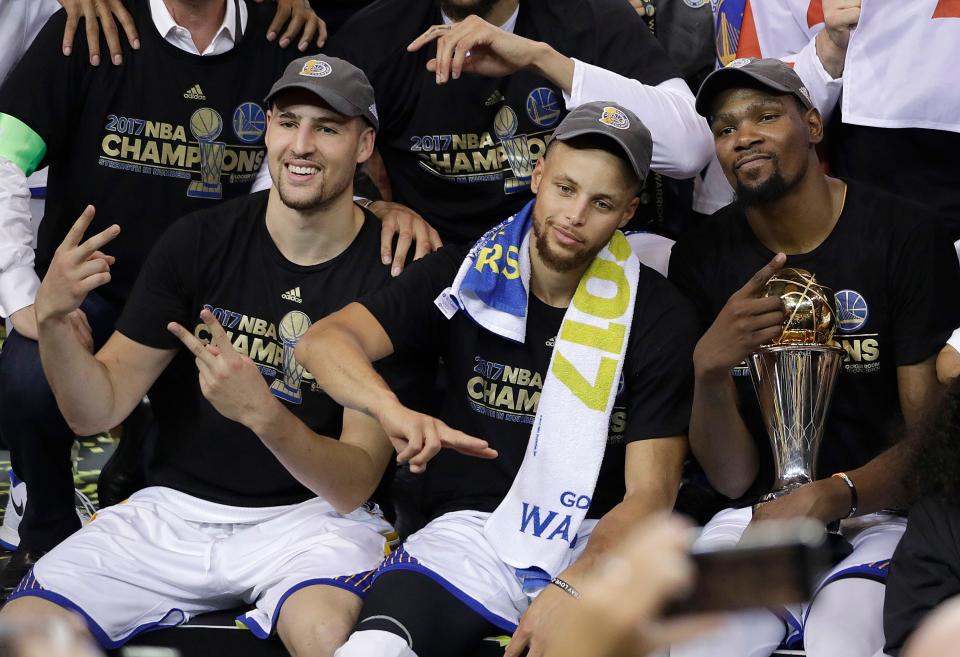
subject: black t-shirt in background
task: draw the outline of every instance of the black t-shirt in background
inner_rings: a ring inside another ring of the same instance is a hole
[[[148,468],[148,484],[171,487],[216,503],[255,507],[292,504],[314,496],[296,481],[249,428],[221,416],[201,394],[194,357],[165,327],[174,320],[204,340],[210,337],[199,316],[201,309],[209,308],[228,332],[234,348],[252,358],[286,407],[317,433],[336,439],[341,434],[343,409],[318,388],[309,373],[298,373],[292,351],[296,339],[314,322],[387,283],[390,269],[379,260],[379,222],[369,213],[355,240],[340,254],[323,264],[302,267],[285,259],[270,237],[264,221],[268,192],[261,192],[182,218],[167,231],[148,257],[116,328],[131,340],[150,347],[177,350],[176,356],[148,392],[161,436]],[[385,365],[384,375],[405,395],[417,370],[401,366],[395,361]],[[292,373],[294,385],[281,386]]]
[[[440,418],[453,428],[487,440],[500,456],[492,460],[478,459],[443,449],[430,464],[424,475],[423,506],[429,519],[456,510],[493,511],[507,493],[521,465],[553,347],[565,310],[548,306],[530,294],[526,340],[522,345],[483,330],[461,310],[448,321],[434,304],[434,299],[451,284],[468,249],[449,245],[409,267],[394,283],[360,300],[385,329],[398,355],[419,354],[427,363],[440,353],[446,368],[446,385]],[[619,392],[611,416],[608,444],[588,517],[597,518],[621,501],[624,495],[624,463],[626,442],[685,434],[689,417],[692,382],[691,356],[696,332],[695,318],[687,303],[661,275],[641,265],[635,310]]]
[[[247,3],[249,14],[245,33],[228,53],[204,57],[183,51],[163,39],[152,20],[148,0],[133,0],[126,3],[138,27],[142,46],[136,51],[121,37],[123,65],[90,66],[85,38],[76,39],[76,51],[68,58],[60,53],[66,17],[62,9],[50,19],[0,89],[0,112],[16,117],[38,134],[47,146],[41,166],[50,165],[47,197],[36,250],[36,269],[42,277],[57,246],[88,203],[97,208],[88,236],[117,223],[123,230],[110,244],[110,253],[117,257],[110,282],[97,291],[115,303],[124,301],[151,246],[175,218],[249,192],[264,157],[265,109],[262,104],[267,91],[290,61],[301,54],[294,48],[281,49],[264,38],[276,9],[272,4]],[[205,171],[211,185],[202,185]],[[105,41],[101,41],[101,52],[107,52]]]
[[[490,217],[502,218],[517,212],[531,197],[528,178],[522,178],[512,168],[501,142],[514,139],[520,152],[529,152],[526,175],[544,150],[555,127],[567,113],[561,90],[532,72],[520,71],[502,79],[468,75],[440,86],[425,65],[437,52],[433,43],[413,54],[405,47],[428,28],[443,21],[435,0],[378,0],[359,12],[332,38],[324,51],[353,63],[365,71],[375,89],[381,126],[376,143],[390,177],[394,199],[418,211],[448,242],[473,242],[492,226]],[[565,55],[605,68],[652,86],[680,75],[635,10],[623,0],[522,0],[514,33],[533,40],[546,42]]]
[[[918,363],[936,354],[960,322],[960,307],[953,301],[960,282],[960,268],[955,251],[942,225],[922,207],[858,183],[849,182],[843,209],[834,229],[820,245],[809,253],[788,256],[786,266],[812,271],[820,283],[834,290],[842,321],[834,339],[847,351],[826,423],[817,470],[818,477],[863,466],[900,437],[902,425],[896,367]],[[757,239],[741,210],[734,205],[722,209],[674,245],[668,277],[691,300],[699,316],[701,333],[707,330],[730,296],[775,256]],[[747,367],[744,363],[732,369],[744,419],[760,450],[761,473],[744,502],[771,489],[773,466],[769,443]]]

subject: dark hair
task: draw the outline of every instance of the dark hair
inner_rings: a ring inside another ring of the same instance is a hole
[[[951,383],[940,405],[939,412],[935,414],[928,430],[915,438],[917,446],[912,481],[921,495],[935,497],[954,503],[960,503],[960,377]]]
[[[574,149],[590,149],[601,150],[614,156],[620,161],[626,179],[637,195],[643,187],[643,181],[639,180],[621,145],[609,137],[599,134],[586,134],[563,140],[560,142]],[[551,139],[542,157],[547,158],[553,145],[560,140]]]

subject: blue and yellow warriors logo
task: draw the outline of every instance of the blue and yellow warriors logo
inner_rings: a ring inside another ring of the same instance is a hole
[[[553,126],[559,121],[562,109],[562,105],[553,89],[546,87],[539,87],[532,90],[528,95],[526,102],[526,112],[531,121],[540,126],[548,128]]]
[[[717,58],[722,66],[726,66],[736,58],[739,45],[744,12],[747,0],[719,0],[715,6],[716,25],[715,34]]]
[[[332,68],[330,64],[324,60],[312,59],[304,63],[299,75],[309,77],[324,77],[332,73]]]
[[[226,143],[215,141],[222,131],[223,127],[223,120],[217,111],[208,107],[203,107],[193,112],[189,121],[189,128],[192,134],[199,144],[201,173],[201,180],[195,180],[191,181],[187,191],[187,197],[217,200],[222,199],[222,185],[220,179],[226,151]]]
[[[274,396],[291,403],[302,404],[302,395],[300,386],[306,369],[296,361],[294,350],[298,341],[306,332],[312,323],[307,314],[297,310],[287,312],[281,320],[278,326],[279,337],[283,344],[282,367],[282,377],[277,377],[271,385],[270,390]]]
[[[854,290],[845,289],[838,291],[835,295],[840,330],[844,333],[851,333],[860,330],[867,322],[869,315],[868,305],[864,297]]]
[[[602,113],[598,121],[604,124],[617,129],[625,130],[630,127],[630,123],[629,119],[623,111],[618,108],[611,106],[607,106],[603,108]]]
[[[233,114],[233,129],[238,139],[247,144],[255,143],[260,140],[264,133],[266,125],[266,119],[264,110],[256,102],[246,102],[239,105],[235,110]]]

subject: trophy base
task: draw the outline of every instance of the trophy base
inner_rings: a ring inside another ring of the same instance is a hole
[[[787,483],[779,488],[766,494],[761,497],[757,505],[772,501],[788,494],[808,483],[812,483],[812,479],[807,481],[799,481]]]
[[[193,198],[201,198],[217,200],[222,199],[222,184],[218,183],[209,183],[202,181],[192,181],[188,187],[187,196]]]

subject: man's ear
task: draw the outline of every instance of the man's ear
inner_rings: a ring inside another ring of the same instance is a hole
[[[822,142],[824,137],[824,126],[822,116],[817,108],[808,109],[805,117],[809,134],[811,144],[818,144]]]
[[[536,195],[542,180],[545,157],[540,157],[537,161],[531,175],[531,183],[530,185],[532,193]]]
[[[268,109],[266,113],[266,123],[264,137],[264,143],[266,143],[268,139],[271,124],[271,120],[273,115],[272,109]]]
[[[618,225],[618,229],[623,227],[632,219],[639,204],[640,200],[639,196],[634,196],[623,213],[623,216]]]
[[[374,149],[376,133],[372,127],[368,125],[363,129],[358,141],[357,160],[357,164],[361,164],[367,161],[372,156]]]

